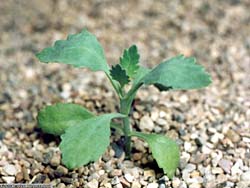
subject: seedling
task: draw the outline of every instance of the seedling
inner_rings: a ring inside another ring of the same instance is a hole
[[[159,166],[169,178],[173,177],[179,162],[179,148],[176,142],[165,136],[161,135],[138,132],[131,129],[129,117],[132,103],[139,88],[144,85],[154,85],[161,91],[177,90],[196,89],[208,86],[211,82],[211,78],[201,65],[196,64],[195,58],[181,55],[175,57],[164,61],[152,69],[146,68],[139,65],[139,60],[140,56],[135,45],[124,50],[123,55],[119,58],[120,63],[110,68],[104,55],[103,49],[94,35],[85,30],[80,33],[68,36],[67,40],[60,40],[55,42],[54,46],[46,48],[36,55],[39,60],[45,63],[54,62],[72,65],[79,68],[87,68],[93,71],[103,71],[111,83],[120,100],[120,111],[117,113],[112,113],[101,115],[95,115],[83,107],[76,104],[65,104],[61,103],[45,107],[38,113],[38,125],[44,132],[61,136],[61,142],[59,146],[62,153],[62,161],[69,169],[73,169],[97,160],[102,156],[109,144],[110,140],[110,127],[115,128],[125,136],[125,152],[127,157],[130,157],[131,147],[131,137],[135,136],[147,142],[154,158]],[[113,118],[121,118],[121,123],[114,123]]]

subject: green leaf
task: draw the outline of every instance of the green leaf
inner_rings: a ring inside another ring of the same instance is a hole
[[[124,115],[116,113],[111,114],[107,114],[99,116],[94,117],[81,122],[74,126],[69,127],[66,131],[61,137],[62,141],[59,146],[62,152],[62,160],[65,165],[70,169],[76,168],[86,164],[90,162],[95,161],[104,153],[109,144],[110,130],[110,125],[111,119],[124,117]]]
[[[152,134],[148,134],[137,132],[132,132],[131,134],[132,136],[136,136],[146,141],[149,145],[149,147],[152,152],[153,156],[156,160],[159,167],[163,169],[164,173],[167,174],[170,179],[172,179],[179,164],[180,156],[179,152],[179,148],[175,141],[172,140],[167,137],[162,135]]]
[[[71,35],[68,36],[67,40],[59,40],[55,42],[54,46],[43,49],[42,51],[36,54],[37,58],[42,62],[46,63],[50,62],[54,62],[73,65],[73,66],[78,67],[88,68],[94,71],[103,71],[107,73],[109,72],[109,68],[107,64],[106,59],[104,55],[103,49],[98,41],[94,35],[90,33],[86,30],[84,30],[80,33]]]
[[[142,78],[148,73],[150,72],[150,69],[145,67],[139,66],[139,68],[136,73],[134,77],[133,83],[133,87],[134,86],[141,82]]]
[[[119,82],[120,85],[123,89],[124,85],[125,85],[129,83],[129,77],[127,75],[125,69],[124,71],[118,63],[116,66],[112,66],[112,70],[111,68],[110,73],[113,79]]]
[[[136,73],[139,68],[139,64],[138,66],[140,55],[138,53],[136,45],[132,45],[129,49],[125,49],[121,58],[120,56],[120,63],[121,67],[125,70],[127,74],[130,78],[134,78],[134,77]]]
[[[79,105],[68,103],[66,104],[60,103],[54,105],[48,106],[41,110],[38,114],[38,125],[44,132],[56,135],[60,135],[64,133],[67,128],[71,126],[76,125],[85,120],[94,116],[93,114],[83,107]]]
[[[182,55],[175,57],[163,62],[157,66],[142,79],[142,82],[147,85],[153,84],[161,90],[167,90],[172,89],[176,90],[181,89],[196,89],[208,86],[211,82],[211,78],[210,76],[204,69],[201,65],[196,64],[196,62],[195,58],[191,57],[187,58]]]

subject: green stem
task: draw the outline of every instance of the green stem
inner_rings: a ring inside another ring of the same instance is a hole
[[[127,115],[127,117],[123,118],[123,130],[125,137],[125,150],[126,158],[130,158],[131,148],[131,138],[130,134],[131,132],[130,121],[128,115],[129,115],[130,105],[126,105],[129,103],[126,100],[122,99],[120,105],[120,109],[121,113]]]
[[[132,96],[135,95],[136,91],[144,84],[142,83],[139,82],[139,83],[134,86],[130,89],[125,97],[125,99],[127,99]]]
[[[106,72],[107,73],[105,73],[108,78],[110,81],[113,87],[121,100],[122,96],[123,98],[123,93],[121,89],[113,80],[110,75]]]

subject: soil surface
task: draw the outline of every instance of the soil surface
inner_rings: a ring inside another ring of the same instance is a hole
[[[232,187],[245,188],[250,187],[250,49],[250,0],[218,0],[202,1],[198,0],[186,1],[181,0],[171,1],[135,0],[128,1],[94,0],[83,1],[73,0],[43,0],[27,1],[9,0],[0,2],[0,169],[0,183],[46,183],[61,188],[67,187],[110,188],[132,187],[163,188],[167,187],[180,188],[217,188]],[[153,87],[144,87],[138,92],[132,114],[132,124],[135,129],[145,132],[153,132],[169,136],[177,141],[181,150],[181,162],[173,180],[169,180],[157,166],[146,144],[140,140],[134,139],[132,160],[125,160],[120,137],[113,134],[111,139],[112,143],[102,157],[96,162],[74,170],[68,170],[61,162],[61,156],[58,146],[60,138],[42,133],[37,127],[36,117],[39,110],[46,105],[62,102],[73,102],[82,105],[98,114],[116,111],[119,102],[108,81],[103,73],[94,73],[84,69],[76,69],[66,65],[52,64],[46,65],[38,62],[34,54],[57,40],[66,38],[67,34],[81,31],[85,27],[98,37],[105,50],[107,59],[110,65],[118,61],[123,49],[135,43],[138,47],[141,55],[141,62],[144,66],[153,67],[165,59],[180,54],[196,57],[198,62],[203,65],[212,76],[213,82],[207,89],[187,91],[167,92],[161,93]]]

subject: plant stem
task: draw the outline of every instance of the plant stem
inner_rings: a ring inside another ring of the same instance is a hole
[[[131,148],[131,139],[130,134],[131,130],[129,117],[128,117],[130,109],[130,105],[126,105],[129,103],[126,100],[122,99],[120,103],[120,109],[121,113],[127,115],[127,117],[123,118],[123,130],[125,137],[125,150],[126,158],[130,158]]]
[[[125,97],[125,99],[129,98],[130,96],[135,95],[135,94],[139,88],[144,84],[142,83],[139,82],[139,83],[132,87],[129,91]]]
[[[127,117],[123,119],[124,128],[125,140],[125,150],[126,158],[130,158],[131,150],[131,137],[129,136],[131,131],[130,126],[130,124],[129,117]]]
[[[108,73],[105,73],[112,85],[116,92],[120,99],[121,98],[123,97],[123,91],[122,93],[121,88],[118,87],[117,84],[116,84]]]

